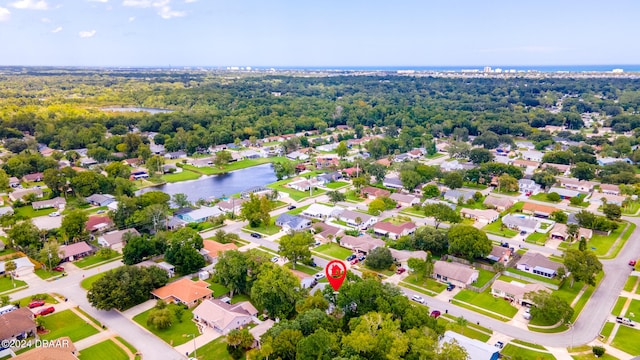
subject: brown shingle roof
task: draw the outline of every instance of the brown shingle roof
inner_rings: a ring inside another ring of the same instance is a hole
[[[4,314],[0,315],[0,339],[7,339],[15,336],[21,333],[35,330],[36,326],[33,314],[27,307],[14,310]]]
[[[69,337],[62,337],[54,340],[50,340],[46,347],[37,347],[31,350],[16,356],[11,359],[22,360],[75,360],[79,359],[74,354],[76,349]]]

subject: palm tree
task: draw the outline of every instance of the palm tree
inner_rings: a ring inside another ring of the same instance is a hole
[[[13,287],[15,287],[14,278],[15,275],[14,272],[17,268],[16,262],[12,260],[5,262],[5,270],[11,277]]]

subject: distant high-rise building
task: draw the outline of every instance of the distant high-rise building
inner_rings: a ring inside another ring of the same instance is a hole
[[[489,66],[485,66],[484,68],[484,72],[487,73],[488,73],[492,72],[492,68]]]

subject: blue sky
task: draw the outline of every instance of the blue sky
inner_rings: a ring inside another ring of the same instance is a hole
[[[636,38],[640,31],[640,1],[545,0],[525,1],[408,0],[404,1],[353,0],[5,0],[0,0],[0,65],[110,66],[400,66],[529,65],[640,64],[640,42]]]

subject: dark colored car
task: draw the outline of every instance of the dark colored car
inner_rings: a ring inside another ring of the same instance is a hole
[[[251,233],[251,235],[249,236],[256,238],[261,238],[262,236],[260,234],[256,233]]]
[[[50,314],[54,312],[55,310],[55,308],[53,307],[47,307],[49,308],[45,308],[39,311],[35,314],[36,318],[38,316],[42,316]]]
[[[497,341],[499,342],[496,342],[494,346],[498,348],[498,349],[502,349],[504,347],[504,343],[501,341]]]
[[[365,260],[366,258],[366,256],[364,255],[360,255],[359,257],[358,255],[358,260],[361,262]]]
[[[433,310],[430,315],[430,316],[435,318],[437,319],[441,314],[442,313],[438,310]]]
[[[451,290],[455,289],[455,285],[451,284],[449,284],[446,289],[448,291],[453,291]]]
[[[45,302],[41,300],[35,300],[28,304],[29,309],[30,308],[33,308],[40,307],[45,305]]]
[[[294,205],[291,205],[287,207],[288,210],[292,210],[298,208]]]
[[[357,256],[354,254],[351,255],[346,258],[346,261],[350,261],[356,258]]]
[[[57,266],[52,269],[55,271],[59,272],[63,272],[66,270],[61,266]]]
[[[397,268],[396,272],[397,274],[401,274],[405,272],[406,270],[405,268],[399,267],[401,268]]]

